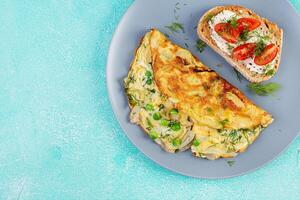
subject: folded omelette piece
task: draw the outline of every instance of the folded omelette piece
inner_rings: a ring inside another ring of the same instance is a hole
[[[130,118],[133,123],[139,124],[152,139],[163,147],[167,152],[173,152],[185,150],[191,147],[191,150],[194,156],[210,159],[216,159],[222,157],[228,158],[236,156],[239,152],[243,152],[255,140],[262,130],[268,126],[273,120],[271,115],[248,100],[244,94],[221,77],[215,72],[204,65],[187,50],[174,44],[165,37],[162,33],[155,29],[153,29],[144,36],[138,49],[128,75],[125,79],[125,88],[131,110]]]

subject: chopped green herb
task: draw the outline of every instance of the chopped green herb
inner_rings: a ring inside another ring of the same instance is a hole
[[[180,2],[177,2],[174,7],[174,12],[177,12],[175,11],[180,10],[180,7],[178,7],[179,3]]]
[[[228,138],[231,142],[236,142],[239,138],[239,136],[237,130],[233,130],[229,133]]]
[[[265,42],[266,42],[272,38],[268,35],[266,35],[262,36],[257,30],[256,30],[251,33],[255,36],[254,37],[260,38],[259,39],[264,41]]]
[[[207,14],[206,20],[209,21],[213,20],[214,16],[213,14],[209,14],[208,16]]]
[[[153,114],[153,119],[156,120],[160,120],[161,118],[161,117],[160,113],[157,112]]]
[[[177,2],[174,7],[173,11],[175,19],[178,20],[179,19],[179,15],[178,15],[177,11],[180,10],[180,7],[178,7],[180,3],[178,2]]]
[[[275,74],[275,70],[273,69],[270,70],[266,72],[265,71],[265,75],[269,76],[273,76]]]
[[[242,129],[242,131],[247,132],[247,134],[255,135],[255,130],[253,129]]]
[[[164,126],[168,126],[169,125],[169,121],[165,119],[163,119],[160,121],[160,125]]]
[[[212,108],[208,107],[207,106],[207,110],[206,108],[207,112],[212,113],[213,112]]]
[[[127,86],[131,83],[134,83],[135,81],[135,80],[134,76],[129,76],[129,77],[126,84]]]
[[[237,18],[238,17],[234,16],[229,20],[226,22],[230,23],[231,26],[235,28],[236,28],[238,24],[237,22]]]
[[[170,122],[168,126],[174,131],[179,131],[181,128],[181,126],[179,122]]]
[[[241,32],[240,36],[239,36],[242,41],[247,41],[248,40],[249,32],[247,29],[245,29]]]
[[[195,139],[193,143],[194,146],[199,146],[200,145],[200,141],[196,139]]]
[[[153,140],[157,139],[159,135],[156,131],[152,130],[153,131],[150,131],[149,135],[152,140]]]
[[[242,82],[242,76],[239,71],[237,71],[234,67],[233,69],[234,71],[238,80],[240,81],[238,82]]]
[[[227,163],[229,166],[230,167],[234,166],[235,162],[234,160],[228,160]]]
[[[248,88],[253,92],[260,96],[267,96],[274,93],[274,92],[278,91],[281,87],[278,83],[273,83],[273,82],[271,83],[264,84],[258,83],[252,83],[248,85]]]
[[[257,56],[261,55],[264,50],[266,45],[264,41],[262,40],[260,40],[256,45],[256,46],[254,50],[254,54]]]
[[[224,130],[225,129],[217,129],[218,133],[221,134]]]
[[[199,39],[198,39],[196,43],[196,47],[199,52],[202,53],[204,50],[206,46],[206,43]]]
[[[229,121],[228,119],[223,119],[225,120],[220,121],[220,123],[224,128],[226,124],[230,122]]]
[[[153,128],[153,124],[151,122],[149,118],[146,118],[147,124],[150,128]]]
[[[228,146],[227,148],[227,152],[236,152],[236,150],[235,146],[231,145],[233,146]]]
[[[179,111],[177,110],[179,109],[173,108],[170,110],[170,114],[175,115],[177,115]]]
[[[271,39],[272,38],[268,35],[264,35],[266,36],[261,36],[261,39],[267,41]]]
[[[176,32],[177,33],[181,30],[183,32],[184,32],[184,28],[182,24],[177,22],[173,22],[171,25],[167,26],[164,27],[168,28],[172,33]]]
[[[153,105],[151,104],[146,104],[145,109],[148,111],[153,111],[154,109]]]
[[[272,67],[269,63],[268,65],[266,65],[264,70],[264,74],[268,76],[273,76],[275,73],[276,72],[274,68],[273,69],[273,65]]]
[[[230,51],[235,47],[231,45],[232,44],[226,43],[227,47],[227,49]]]
[[[249,138],[247,132],[244,132],[242,133],[246,139],[248,144],[250,144]]]
[[[155,93],[155,89],[149,89],[147,88],[148,91],[152,93]]]
[[[240,130],[243,132],[247,132],[251,130],[252,129],[246,128],[241,128]]]
[[[164,104],[160,104],[159,107],[159,111],[160,111],[165,108]]]
[[[134,95],[130,94],[127,94],[128,98],[128,101],[130,105],[134,107],[137,103],[137,100]]]
[[[177,138],[173,139],[172,142],[173,146],[177,147],[181,145],[182,141],[181,139]]]

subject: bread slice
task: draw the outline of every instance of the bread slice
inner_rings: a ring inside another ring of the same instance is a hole
[[[275,23],[271,22],[267,19],[261,17],[256,14],[252,11],[246,8],[241,6],[230,5],[228,6],[218,6],[211,9],[206,12],[201,18],[198,24],[197,32],[199,37],[220,55],[230,64],[237,70],[247,79],[251,82],[260,82],[265,81],[271,78],[277,72],[279,67],[282,48],[283,34],[283,30],[276,25]],[[271,74],[261,74],[251,71],[247,68],[245,63],[237,60],[233,59],[231,55],[229,55],[218,47],[211,35],[211,29],[209,23],[210,18],[225,10],[228,10],[243,16],[244,17],[249,17],[257,19],[261,21],[262,26],[268,29],[273,43],[277,46],[279,50],[277,56],[274,61],[274,73],[270,75]]]

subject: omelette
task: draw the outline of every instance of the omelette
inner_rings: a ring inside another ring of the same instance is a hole
[[[226,158],[234,157],[239,153],[245,151],[249,145],[253,143],[263,129],[272,123],[273,119],[271,115],[253,103],[240,91],[229,83],[214,71],[203,64],[194,56],[189,51],[174,44],[162,33],[155,29],[151,29],[142,39],[140,45],[137,50],[127,77],[124,80],[125,89],[131,110],[130,115],[130,121],[141,126],[149,137],[167,151],[172,153],[191,149],[193,155],[197,157],[205,158],[213,160],[222,157]]]

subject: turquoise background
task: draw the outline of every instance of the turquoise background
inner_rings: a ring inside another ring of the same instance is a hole
[[[239,177],[222,180],[204,180],[185,177],[171,172],[157,165],[147,158],[132,145],[120,128],[111,109],[105,83],[105,67],[109,44],[113,33],[121,17],[133,0],[60,0],[42,1],[0,0],[0,199],[20,199],[24,200],[47,199],[161,199],[218,199],[222,200],[247,199],[281,199],[300,200],[300,138],[296,139],[290,147],[278,158],[264,167],[252,173]],[[292,0],[293,5],[300,11],[300,0]]]

